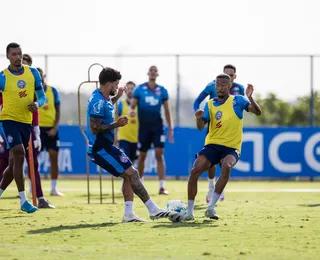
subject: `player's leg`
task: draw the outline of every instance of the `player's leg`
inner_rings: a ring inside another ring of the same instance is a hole
[[[2,154],[1,152],[0,159],[0,183],[3,177],[3,174],[5,170],[8,166],[9,162],[9,153],[6,149]]]
[[[206,212],[206,216],[212,219],[219,219],[219,217],[216,212],[214,208],[222,193],[229,180],[230,174],[232,169],[237,162],[239,157],[238,156],[235,152],[230,152],[224,156],[220,163],[221,165],[221,173],[219,178],[217,182],[216,181],[215,191],[214,193],[211,201]]]
[[[206,198],[206,202],[209,203],[210,203],[211,199],[212,198],[215,187],[215,178],[216,166],[212,166],[214,167],[208,169],[207,172],[208,170],[208,192]]]
[[[2,158],[1,161],[2,166],[6,168],[4,170],[3,172],[3,176],[0,182],[0,197],[1,197],[3,193],[9,185],[10,185],[14,178],[13,175],[13,158],[9,159],[8,157],[8,162],[6,167],[5,166],[6,162],[5,158]],[[9,155],[9,152],[8,153]]]
[[[145,130],[140,127],[139,130],[139,134],[138,138],[139,140],[138,147],[139,151],[138,162],[138,171],[140,175],[141,182],[143,183],[144,181],[144,174],[145,162],[147,155],[147,153],[151,146],[152,140],[152,136],[148,130]]]

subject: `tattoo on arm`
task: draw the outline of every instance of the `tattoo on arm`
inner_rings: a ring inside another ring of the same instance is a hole
[[[103,133],[109,131],[118,127],[118,124],[115,122],[111,124],[106,125],[104,124],[100,124],[102,123],[102,119],[98,118],[94,118],[90,117],[90,129],[91,133],[96,134]]]
[[[257,115],[261,115],[262,112],[260,107],[258,103],[251,97],[249,100],[251,104],[250,104],[248,108],[249,112],[251,112]]]
[[[117,95],[111,98],[112,104],[116,104],[120,97],[120,96]]]
[[[150,197],[147,191],[144,186],[141,182],[137,172],[136,172],[129,176],[128,176],[131,187],[135,195],[137,195],[142,201],[144,203],[150,199]]]

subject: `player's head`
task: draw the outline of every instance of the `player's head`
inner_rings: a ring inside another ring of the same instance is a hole
[[[121,76],[120,72],[115,70],[111,68],[103,68],[99,75],[100,90],[105,89],[106,89],[111,96],[115,95],[117,91],[119,82],[121,78]]]
[[[231,87],[232,83],[231,78],[228,74],[221,74],[216,77],[216,82],[215,84],[218,97],[219,98],[225,98],[229,95],[229,91]]]
[[[44,85],[44,81],[45,75],[42,69],[38,67],[35,69],[37,69],[41,77],[41,78]]]
[[[126,83],[127,91],[126,93],[128,98],[131,99],[133,94],[133,91],[136,86],[136,85],[133,81],[129,81]]]
[[[223,73],[224,73],[230,76],[232,83],[236,78],[236,67],[234,65],[228,64],[224,66]]]
[[[22,66],[22,51],[20,46],[18,43],[12,42],[13,43],[9,43],[6,48],[6,53],[7,59],[9,59],[11,65],[17,67],[17,68],[21,68]]]
[[[25,65],[32,66],[32,61],[33,63],[32,57],[28,54],[23,54],[22,61],[23,64]]]
[[[159,75],[158,72],[158,68],[155,66],[151,66],[148,71],[149,80],[154,81],[156,80]]]

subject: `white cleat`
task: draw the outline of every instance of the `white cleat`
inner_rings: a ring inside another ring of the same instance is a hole
[[[57,190],[53,190],[50,192],[50,196],[55,196],[64,197],[65,195]]]
[[[205,216],[209,218],[210,219],[218,220],[219,218],[219,217],[216,211],[214,210],[216,209],[207,209],[205,213]]]
[[[193,221],[195,219],[193,214],[189,214],[188,211],[183,218],[183,221]]]
[[[134,222],[147,222],[146,220],[142,219],[135,215],[130,215],[132,216],[124,216],[122,221],[123,223]]]
[[[175,219],[179,217],[180,217],[179,213],[174,211],[170,211],[165,209],[160,209],[160,208],[155,212],[150,214],[150,219],[153,220],[159,219],[162,218],[168,218]]]

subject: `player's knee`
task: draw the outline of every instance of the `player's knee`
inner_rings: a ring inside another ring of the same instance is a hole
[[[146,152],[140,152],[139,155],[138,159],[140,160],[138,161],[143,161],[144,162],[146,158],[147,154]]]
[[[155,156],[157,162],[161,162],[164,161],[163,154],[161,153],[156,153]]]
[[[201,171],[201,167],[200,167],[197,165],[195,165],[192,169],[190,175],[193,176],[200,176],[202,172]]]
[[[230,161],[223,161],[222,165],[221,166],[221,167],[231,171],[231,170],[233,166],[232,162]]]
[[[125,177],[123,178],[128,178],[128,179],[137,177],[138,178],[139,178],[139,174],[137,170],[133,167],[131,167],[125,171]]]

